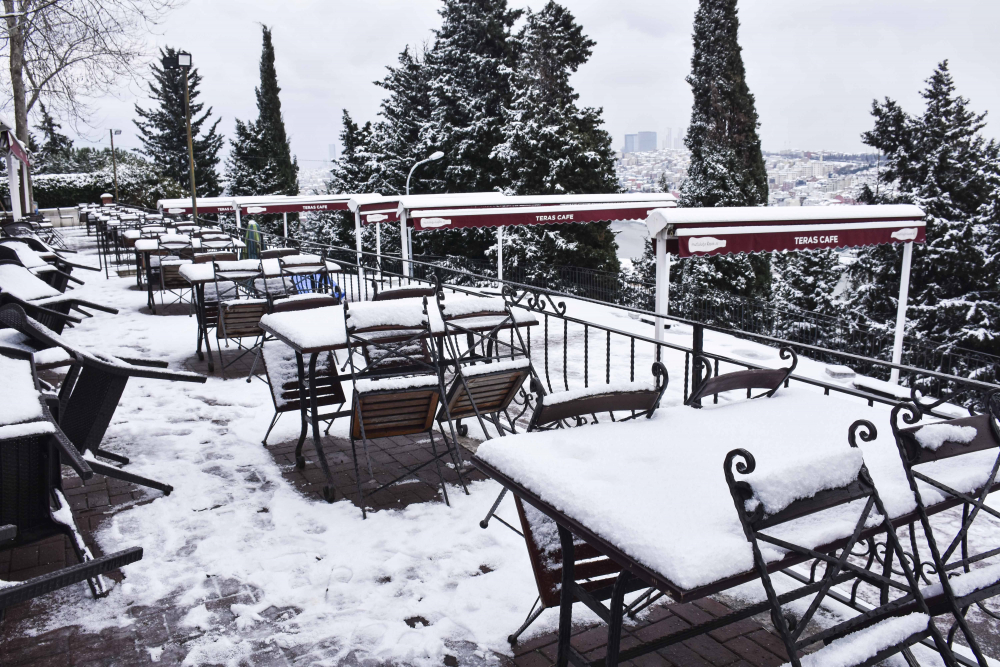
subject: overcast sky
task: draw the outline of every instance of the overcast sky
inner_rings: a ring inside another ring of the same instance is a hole
[[[1000,2],[977,0],[840,0],[742,0],[740,37],[749,85],[756,97],[764,149],[864,151],[858,135],[871,126],[869,111],[872,98],[893,97],[912,113],[922,108],[919,92],[938,61],[948,58],[960,93],[970,99],[973,110],[1000,113],[1000,41],[995,33],[1000,22]],[[304,168],[321,167],[340,131],[341,108],[347,108],[357,121],[375,119],[382,91],[372,84],[405,46],[427,42],[439,21],[437,0],[192,0],[173,12],[150,39],[152,47],[166,45],[190,51],[203,77],[201,101],[213,106],[223,134],[231,137],[235,118],[250,119],[256,116],[254,89],[258,82],[262,22],[273,28],[282,107],[293,150]],[[573,79],[584,105],[601,106],[616,149],[622,148],[624,134],[648,129],[659,133],[687,126],[692,98],[684,78],[689,71],[692,21],[698,0],[563,0],[597,44],[592,58]],[[116,98],[98,100],[89,138],[105,145],[108,126],[123,129],[118,146],[135,147],[132,104],[147,104],[139,86],[124,87]],[[512,6],[541,6],[544,0],[511,0]],[[994,118],[986,133],[997,137],[1000,118]]]

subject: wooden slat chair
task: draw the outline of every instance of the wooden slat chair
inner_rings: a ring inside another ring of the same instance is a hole
[[[379,290],[377,281],[374,285],[375,292],[372,297],[372,301],[383,301],[410,298],[418,298],[423,297],[434,298],[438,290],[437,286],[431,285],[426,285],[412,284],[386,288]]]
[[[1000,427],[996,421],[1000,414],[999,395],[991,391],[987,413],[921,425],[907,426],[919,422],[922,411],[915,405],[903,402],[893,409],[890,421],[908,482],[917,502],[917,511],[931,558],[928,568],[939,581],[923,590],[933,615],[950,614],[954,619],[948,634],[949,645],[960,628],[981,667],[988,666],[981,644],[965,618],[972,605],[978,606],[987,616],[996,619],[998,615],[984,606],[985,601],[1000,595],[1000,548],[976,552],[970,549],[969,534],[980,516],[1000,519],[1000,511],[986,502],[990,494],[1000,490],[1000,482],[996,478],[1000,469]],[[931,511],[943,500],[961,503],[962,515],[956,528],[954,519],[931,521]],[[977,481],[969,482],[970,471]],[[943,466],[937,462],[951,461]]]
[[[6,607],[84,580],[88,581],[93,595],[98,598],[108,592],[101,575],[142,558],[142,549],[131,549],[94,560],[73,523],[61,512],[54,512],[51,504],[56,503],[56,510],[68,510],[68,504],[62,493],[62,464],[67,464],[85,481],[95,473],[54,421],[41,391],[30,353],[0,347],[0,362],[4,370],[4,381],[9,385],[27,385],[25,393],[17,397],[21,415],[10,415],[10,404],[5,417],[15,418],[0,426],[0,527],[0,551],[33,544],[56,535],[68,537],[79,564],[20,583],[4,583],[0,588],[0,618]],[[34,414],[29,415],[22,410],[36,401]]]
[[[262,344],[259,355],[263,362],[267,382],[269,386],[275,412],[262,443],[267,447],[267,438],[282,414],[289,412],[299,412],[301,408],[301,394],[302,384],[299,378],[295,351],[283,342],[267,338]],[[329,352],[321,355],[317,363],[317,408],[334,405],[343,406],[347,400],[342,386],[335,354]],[[271,313],[296,311],[337,305],[338,301],[329,295],[316,295],[305,298],[276,300],[272,306]],[[345,416],[339,409],[331,415],[318,415],[318,421],[331,421],[340,416]],[[301,438],[296,454],[297,460],[301,457],[301,446],[305,439]],[[305,421],[302,428],[308,428]]]
[[[291,295],[316,293],[321,294],[332,294],[341,298],[339,287],[332,276],[332,271],[339,270],[338,266],[326,260],[325,251],[320,255],[284,255],[277,257],[280,273],[280,277],[283,293]]]
[[[270,310],[270,299],[255,294],[253,285],[262,275],[259,261],[255,263],[256,269],[249,269],[243,266],[252,262],[223,262],[213,261],[216,291],[219,300],[217,305],[218,321],[216,328],[216,339],[221,371],[225,378],[225,369],[238,361],[249,353],[256,356],[265,333],[259,326],[260,319]],[[242,352],[227,364],[223,361],[221,341],[225,341],[227,348],[232,340]],[[227,290],[224,284],[233,284],[235,289]],[[252,339],[248,346],[244,339]]]
[[[57,417],[58,425],[81,454],[89,453],[122,464],[130,462],[126,457],[99,448],[130,377],[205,383],[207,377],[193,373],[167,370],[167,363],[153,360],[126,358],[101,352],[93,352],[78,348],[26,315],[18,305],[8,304],[0,308],[0,326],[14,329],[34,341],[40,349],[58,346],[64,349],[74,361],[59,389]],[[168,494],[173,490],[171,486],[126,472],[118,468],[92,460],[88,463],[94,472],[158,490]]]
[[[737,390],[745,390],[748,398],[772,397],[787,380],[797,365],[797,356],[791,348],[782,347],[779,352],[781,359],[791,359],[790,367],[774,369],[754,369],[738,371],[712,376],[712,363],[708,357],[699,355],[694,358],[694,364],[700,367],[705,374],[698,386],[694,388],[686,403],[687,405],[700,408],[702,398],[722,393]],[[768,390],[756,396],[751,396],[753,389]]]
[[[67,322],[80,323],[81,319],[70,312],[75,311],[88,318],[92,315],[84,308],[117,314],[117,309],[105,306],[60,293],[50,285],[40,279],[18,263],[0,260],[0,305],[11,303],[19,305],[39,321],[57,333],[61,333]]]
[[[428,465],[435,464],[445,503],[450,504],[440,462],[441,458],[450,456],[464,491],[468,493],[457,452],[457,438],[451,418],[445,419],[451,427],[451,440],[441,431],[444,449],[439,453],[434,433],[437,409],[444,391],[444,368],[434,346],[427,344],[431,337],[427,298],[394,301],[390,305],[371,302],[345,303],[345,325],[348,336],[348,357],[354,388],[350,434],[353,458],[363,517],[366,513],[356,444],[360,439],[373,483],[374,475],[367,443],[372,439],[406,435],[428,434],[432,449],[431,459],[406,470],[404,474],[374,489],[372,494],[402,481]],[[357,357],[363,357],[366,363],[362,369],[356,362]]]
[[[855,438],[870,442],[876,435],[875,426],[862,419],[850,426],[848,447],[838,454],[828,454],[819,470],[815,461],[793,464],[781,469],[758,471],[753,455],[745,449],[734,449],[725,457],[724,474],[745,535],[751,545],[755,572],[760,577],[770,608],[770,618],[794,667],[801,667],[800,650],[822,641],[825,646],[809,656],[808,664],[820,665],[838,655],[842,667],[874,665],[902,651],[910,664],[916,664],[908,648],[930,636],[947,665],[955,664],[945,639],[934,623],[914,572],[868,472]],[[818,631],[812,621],[834,586],[866,583],[880,590],[882,599],[880,607]],[[813,560],[824,566],[813,581],[778,596],[771,578],[772,565],[762,553],[776,548],[786,553],[786,557]],[[852,552],[861,541],[878,531],[886,535],[886,561],[896,560],[902,581],[888,567],[880,574],[850,561]],[[787,492],[788,478],[796,479],[794,499]],[[801,610],[807,601],[807,609],[799,614],[791,610]],[[814,526],[824,525],[818,534]]]
[[[536,405],[528,430],[546,430],[595,423],[597,413],[608,413],[610,420],[622,421],[642,417],[650,418],[655,412],[669,381],[666,369],[660,362],[655,362],[653,369],[655,383],[652,387],[638,386],[632,389],[616,385],[616,390],[570,397],[565,401],[557,394],[543,395],[540,383],[535,381]],[[484,529],[493,517],[524,536],[539,595],[524,622],[508,639],[513,644],[544,610],[559,606],[562,571],[562,554],[556,522],[515,496],[514,500],[522,532],[494,514],[507,491],[504,487],[486,518],[480,524]],[[581,541],[577,541],[574,556],[574,574],[577,582],[600,599],[606,599],[621,567],[592,547]],[[647,601],[648,594],[635,602]]]

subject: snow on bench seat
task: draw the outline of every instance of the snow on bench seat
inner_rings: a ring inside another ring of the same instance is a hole
[[[0,291],[8,293],[15,297],[24,301],[32,301],[52,297],[62,297],[60,292],[34,275],[24,267],[11,264],[0,265]]]
[[[640,391],[655,391],[655,386],[650,382],[638,382],[618,381],[607,384],[599,384],[584,388],[575,389],[552,393],[544,396],[542,400],[544,405],[554,405],[564,403],[582,398],[607,394]]]
[[[847,437],[850,424],[862,417],[875,423],[879,437],[861,445],[864,459],[891,517],[915,511],[916,504],[907,482],[888,421],[889,409],[883,406],[868,407],[866,401],[824,395],[809,388],[792,386],[769,400],[706,406],[700,411],[684,407],[660,408],[652,419],[521,434],[481,443],[477,456],[681,589],[688,590],[752,570],[752,551],[742,531],[721,467],[728,451],[740,446],[755,455],[758,472],[776,471],[808,458],[842,454],[849,449]],[[796,538],[817,545],[851,532],[860,510],[853,502],[820,514],[823,520],[795,520],[780,527],[796,531]],[[939,491],[921,485],[921,491],[931,506],[945,497]],[[959,469],[955,473],[982,480],[990,472],[988,464],[985,471]],[[939,465],[973,459],[971,455],[933,463]],[[782,557],[776,548],[765,555],[770,561]]]
[[[949,584],[956,598],[961,598],[1000,582],[1000,563],[977,568],[967,573],[962,573],[949,579]],[[920,589],[925,598],[931,598],[943,594],[943,585],[939,581]]]
[[[802,667],[854,667],[876,656],[882,651],[904,642],[912,636],[927,630],[930,619],[926,614],[912,613],[905,616],[889,618],[867,628],[850,634],[829,644],[816,652],[803,656],[800,660]],[[781,667],[789,667],[792,663],[786,663]]]
[[[360,379],[355,384],[355,389],[360,394],[379,391],[397,391],[439,386],[439,378],[435,375],[424,375],[420,376],[395,377],[380,379]]]
[[[35,387],[29,361],[0,355],[0,378],[4,378],[0,385],[0,424],[6,425],[43,419],[44,415],[39,400],[39,395]]]
[[[9,242],[2,244],[14,251],[22,265],[28,269],[46,268],[50,266],[40,255],[26,244],[22,242]]]
[[[467,366],[462,368],[462,374],[468,378],[486,374],[525,369],[530,368],[530,360],[526,358],[509,360],[484,364],[481,363],[474,366]]]
[[[795,501],[812,497],[821,491],[844,487],[856,480],[863,464],[863,454],[859,449],[846,448],[842,451],[833,451],[805,457],[782,467],[757,471],[738,478],[750,484],[754,498],[748,501],[748,511],[753,511],[759,503],[763,504],[765,514],[770,516],[782,511]]]
[[[32,437],[40,435],[51,434],[56,432],[55,425],[50,421],[44,420],[0,426],[0,441],[8,440],[18,438]]]

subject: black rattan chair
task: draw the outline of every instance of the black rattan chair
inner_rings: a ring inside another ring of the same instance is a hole
[[[84,308],[117,314],[117,309],[64,295],[47,283],[34,275],[20,264],[9,261],[0,260],[0,305],[9,304],[16,304],[20,306],[34,318],[56,333],[61,333],[67,322],[81,322],[80,318],[69,313],[75,310],[87,318],[92,315]]]

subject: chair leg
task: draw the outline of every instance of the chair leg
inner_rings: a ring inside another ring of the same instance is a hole
[[[448,451],[451,456],[453,464],[457,473],[461,484],[466,495],[470,495],[467,485],[461,470],[462,464],[461,457],[457,450],[460,445],[459,445],[456,440],[450,443],[447,437],[442,431],[442,438]]]
[[[488,527],[490,519],[493,517],[497,510],[499,505],[507,493],[508,489],[504,487],[498,496],[484,519],[480,521],[480,528],[485,529]]]
[[[79,563],[82,564],[93,559],[77,530],[75,525],[60,524],[61,531],[69,540]],[[110,592],[105,585],[101,575],[98,575],[87,579],[92,594],[95,599],[103,598]]]
[[[356,441],[352,434],[351,439],[352,454],[359,496],[359,504],[362,510],[363,515],[363,519],[366,519],[366,513],[364,501],[363,487],[360,478],[360,473],[356,448]]]
[[[512,645],[516,645],[518,638],[540,615],[546,608],[541,603],[540,597],[538,597],[532,606],[526,619],[518,629],[508,637],[508,642]]]
[[[272,419],[263,439],[262,443],[266,449],[267,446],[267,439],[270,433],[276,424],[282,413],[276,412]]]
[[[433,430],[429,430],[428,433],[430,438],[433,456],[444,498],[446,505],[450,506],[446,485],[441,468],[441,464],[436,452],[436,446],[433,434]],[[447,443],[445,443],[446,449],[447,447]]]

